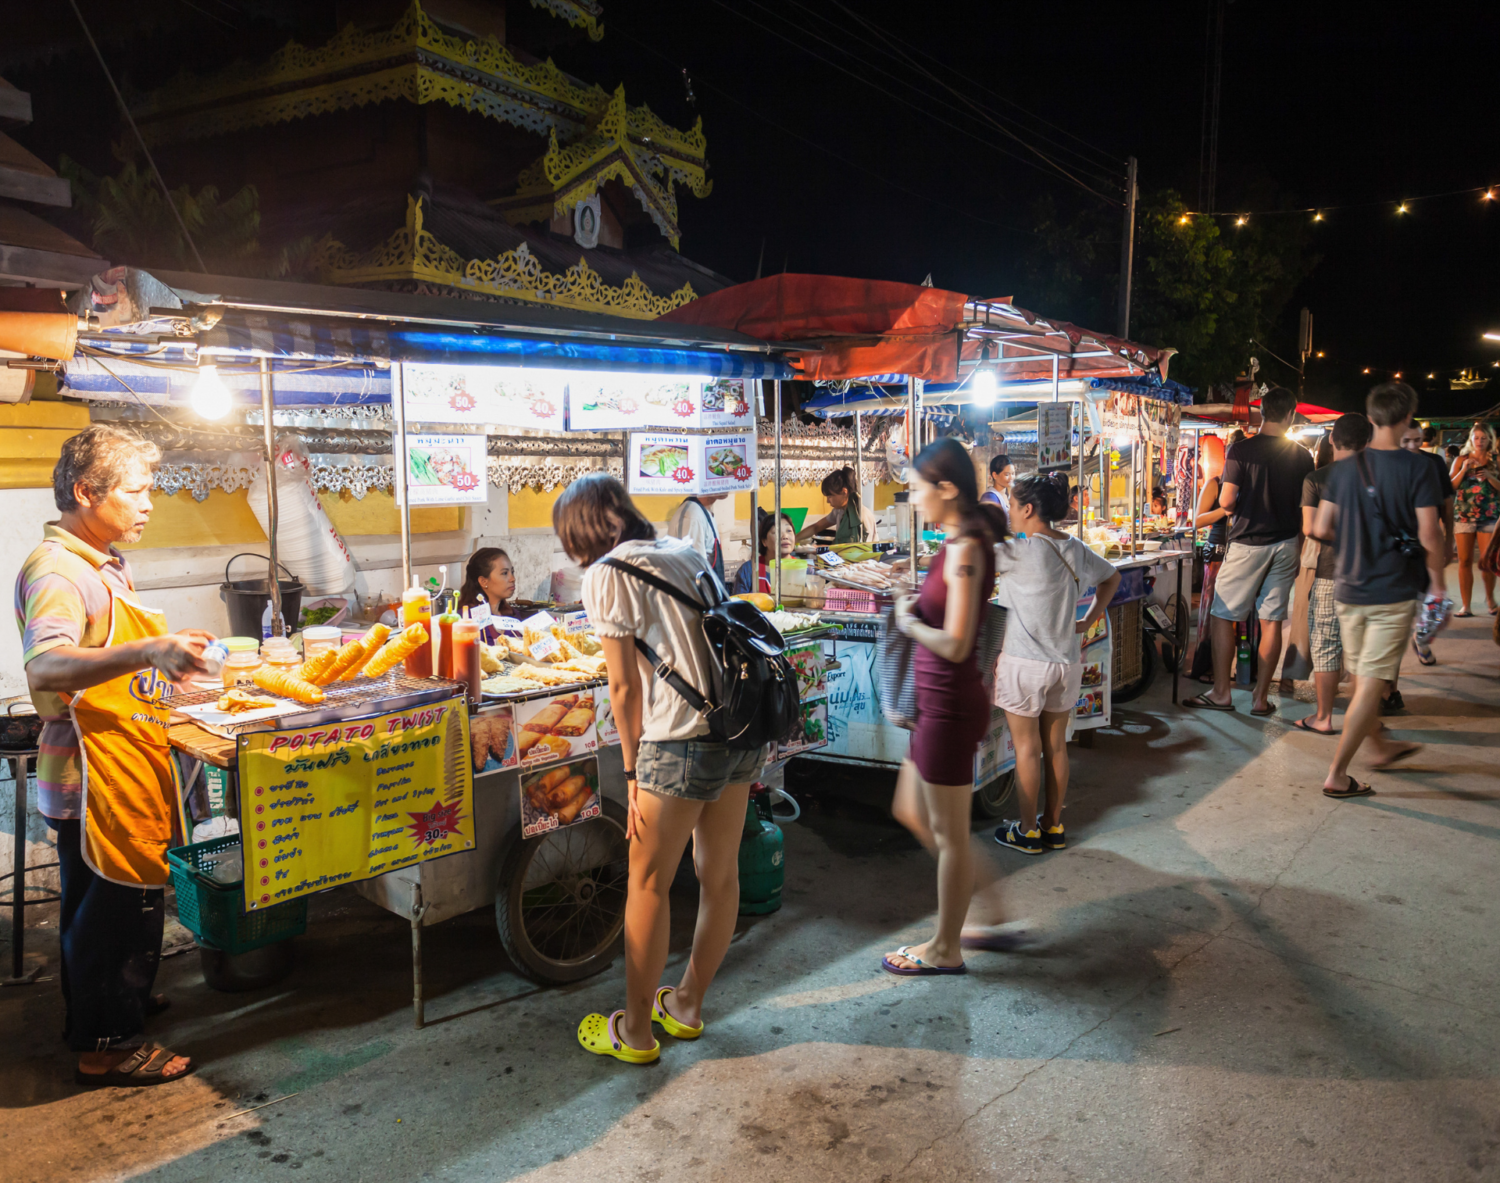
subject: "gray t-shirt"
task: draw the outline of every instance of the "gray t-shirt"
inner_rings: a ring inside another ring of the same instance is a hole
[[[1032,535],[999,545],[996,560],[998,602],[1008,609],[1003,653],[1014,657],[1060,664],[1073,664],[1080,661],[1080,637],[1076,630],[1076,602],[1083,593],[1116,573],[1114,566],[1075,538],[1054,538]]]
[[[655,650],[659,657],[700,693],[709,693],[710,652],[702,630],[701,615],[644,582],[601,563],[590,565],[583,578],[582,599],[590,622],[599,635],[616,638],[639,637]],[[703,567],[702,555],[690,541],[670,537],[649,541],[626,541],[605,556],[631,564],[668,583],[701,602],[695,579]],[[636,651],[645,687],[642,738],[654,742],[680,741],[708,734],[708,724],[677,691],[656,677],[648,661]]]
[[[1329,467],[1323,496],[1338,506],[1335,601],[1357,605],[1397,604],[1418,599],[1428,587],[1423,555],[1404,556],[1395,544],[1394,534],[1418,535],[1417,508],[1440,506],[1442,495],[1434,467],[1426,456],[1401,449],[1368,449]],[[1368,494],[1357,463],[1361,458],[1375,490],[1374,499]],[[1373,509],[1378,500],[1379,517]]]

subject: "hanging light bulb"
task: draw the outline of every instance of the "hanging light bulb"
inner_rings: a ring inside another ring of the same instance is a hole
[[[1364,368],[1362,373],[1367,375],[1371,373],[1371,368]]]
[[[213,364],[199,365],[198,375],[190,397],[190,406],[200,417],[211,420],[222,419],[231,408],[231,396],[218,374],[218,366]]]
[[[1406,214],[1408,211],[1407,203],[1403,202],[1398,205],[1396,212],[1399,214]]]
[[[1393,374],[1393,378],[1400,379],[1402,376],[1402,372],[1398,371]]]
[[[1248,217],[1243,215],[1236,218],[1235,225],[1238,226],[1242,226],[1246,225],[1248,221]]]
[[[1190,218],[1188,214],[1184,213],[1179,218],[1179,224],[1185,225],[1190,223]]]
[[[1495,199],[1495,195],[1493,189],[1487,189],[1482,196],[1482,200],[1491,201]]]
[[[1315,215],[1313,219],[1316,223],[1324,220],[1324,216],[1319,210]]]
[[[993,345],[990,341],[986,341],[981,345],[978,363],[970,379],[970,385],[974,404],[978,406],[992,406],[995,401],[997,392],[997,377],[991,362]]]

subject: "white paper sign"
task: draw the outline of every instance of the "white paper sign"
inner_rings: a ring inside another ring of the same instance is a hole
[[[1038,467],[1045,468],[1068,464],[1070,460],[1071,426],[1071,404],[1067,403],[1038,404]]]
[[[407,363],[404,368],[405,409],[408,423],[454,423],[563,429],[567,375],[564,371],[523,369],[496,366]]]
[[[523,632],[523,626],[519,619],[507,616],[500,616],[495,618],[495,624],[501,633],[514,636],[521,636]]]
[[[756,450],[756,434],[752,432],[739,432],[695,437],[701,454],[699,491],[705,493],[719,493],[749,491],[755,488]]]
[[[632,433],[628,474],[630,492],[643,494],[666,494],[727,493],[753,490],[756,482],[756,434],[752,431],[703,436],[680,433],[648,432]]]
[[[412,507],[486,504],[488,463],[486,435],[481,434],[459,435],[408,435],[406,439],[407,461],[407,488],[409,503]]]
[[[699,427],[700,404],[699,399],[704,380],[698,376],[676,377],[668,375],[579,373],[569,376],[569,430],[611,430],[677,426]]]
[[[821,557],[825,565],[832,567],[842,565],[844,562],[843,558],[835,552],[830,550],[822,555]]]
[[[740,379],[715,379],[704,383],[700,396],[700,426],[707,428],[753,428],[756,422],[750,403],[746,380]]]

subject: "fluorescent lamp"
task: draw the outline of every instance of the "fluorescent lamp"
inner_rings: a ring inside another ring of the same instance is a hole
[[[218,374],[218,366],[213,364],[199,365],[197,378],[190,397],[190,406],[200,417],[210,420],[221,420],[231,409],[231,396]]]
[[[997,391],[997,379],[993,369],[985,366],[981,366],[975,370],[971,379],[971,385],[973,393],[973,399],[976,405],[987,406],[994,404]]]

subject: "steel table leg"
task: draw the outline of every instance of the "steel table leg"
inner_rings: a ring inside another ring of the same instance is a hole
[[[0,882],[8,878],[12,884],[12,951],[10,976],[0,980],[0,986],[21,986],[34,984],[43,967],[39,965],[29,973],[24,972],[25,909],[28,902],[37,904],[60,901],[60,895],[48,893],[28,901],[26,895],[26,843],[27,787],[30,774],[30,764],[35,752],[24,752],[7,756],[15,785],[13,872],[0,877]],[[43,870],[58,864],[40,864],[32,870]]]
[[[423,1028],[425,1023],[425,1004],[423,988],[422,919],[428,906],[423,902],[420,882],[412,884],[412,902],[410,914],[412,941],[412,957],[414,1026],[418,1029]]]

